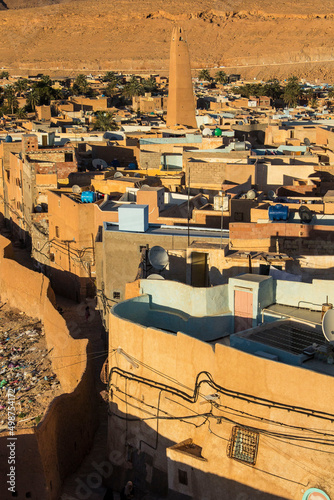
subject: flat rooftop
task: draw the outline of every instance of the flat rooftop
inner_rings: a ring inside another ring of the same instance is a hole
[[[188,237],[188,230],[187,226],[165,226],[154,224],[149,224],[149,227],[145,233],[138,231],[138,233],[153,235],[162,236],[172,235],[173,236],[181,236]],[[219,229],[206,229],[190,227],[189,236],[193,238],[214,238],[228,240],[229,236],[229,230],[223,230],[223,232]],[[120,231],[117,223],[103,222],[104,231],[108,232],[133,233],[137,233],[136,231]]]

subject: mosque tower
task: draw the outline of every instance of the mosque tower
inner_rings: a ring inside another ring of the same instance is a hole
[[[167,126],[172,128],[177,125],[181,125],[193,128],[197,128],[194,96],[191,75],[190,61],[188,47],[182,28],[177,27],[173,28],[170,53],[169,83],[169,87],[167,107],[167,118],[166,122]]]

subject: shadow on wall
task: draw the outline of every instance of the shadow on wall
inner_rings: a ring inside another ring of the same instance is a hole
[[[88,339],[74,340],[70,335],[65,321],[55,308],[55,297],[49,281],[44,275],[36,273],[22,266],[10,258],[12,249],[9,240],[0,236],[0,295],[1,301],[24,312],[29,316],[37,318],[43,323],[48,351],[52,348],[52,366],[60,382],[63,393],[52,402],[40,423],[35,427],[28,427],[17,432],[16,451],[17,464],[16,483],[16,498],[40,498],[44,500],[58,500],[60,489],[64,478],[76,469],[91,446],[93,435],[96,428],[97,420],[95,409],[96,398],[91,365],[87,363],[87,355]],[[8,432],[2,432],[0,439],[0,451],[1,473],[0,485],[1,497],[6,500],[13,497],[7,490],[8,458]],[[71,363],[68,359],[79,359],[84,363]]]
[[[161,496],[168,495],[168,499],[179,500],[195,499],[220,500],[282,500],[284,497],[264,492],[227,478],[207,472],[209,465],[205,457],[197,457],[189,452],[170,450],[176,443],[168,439],[158,432],[159,425],[154,429],[130,413],[126,414],[119,411],[116,403],[110,403],[109,418],[110,439],[108,453],[108,475],[105,484],[111,488],[119,491],[129,480],[133,482],[136,495],[140,498],[146,494],[151,493]],[[250,470],[256,469],[245,464],[239,463],[241,478],[243,469],[245,476],[249,476]],[[194,434],[195,427],[189,423],[189,433],[186,438]],[[222,454],[226,454],[227,441],[223,441],[221,450]],[[278,477],[273,473],[267,472],[275,482]],[[303,486],[297,483],[296,488]]]

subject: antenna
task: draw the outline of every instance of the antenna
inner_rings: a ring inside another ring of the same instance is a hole
[[[157,270],[161,271],[166,268],[167,264],[168,266],[169,259],[168,255],[165,249],[160,246],[154,246],[149,250],[148,257],[149,261],[153,268],[157,269]]]
[[[72,188],[72,192],[76,194],[80,194],[82,191],[81,187],[77,185],[73,185]]]
[[[329,309],[325,314],[322,321],[322,328],[323,334],[327,341],[333,344],[334,344],[334,309]]]
[[[92,162],[93,167],[98,170],[102,170],[107,168],[108,166],[107,162],[105,160],[101,159],[94,159]]]
[[[114,179],[118,179],[123,177],[123,174],[120,172],[116,172],[114,175]]]
[[[302,222],[308,224],[312,221],[313,215],[309,208],[303,205],[301,206],[300,206],[299,210],[298,210],[300,218]]]

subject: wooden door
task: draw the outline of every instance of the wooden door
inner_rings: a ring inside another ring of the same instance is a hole
[[[252,327],[253,313],[253,296],[252,292],[245,291],[239,290],[234,290],[234,332],[242,331],[248,329]]]

